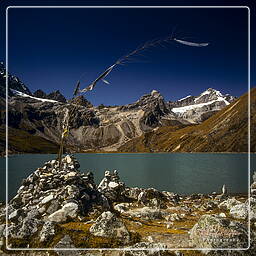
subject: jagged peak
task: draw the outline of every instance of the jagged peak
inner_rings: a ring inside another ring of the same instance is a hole
[[[84,95],[80,95],[70,100],[70,104],[71,103],[79,105],[86,107],[93,107],[92,103],[85,98]]]
[[[160,94],[157,90],[153,89],[150,94],[153,96],[153,95]]]
[[[220,91],[210,87],[211,88],[209,88],[200,94],[200,96],[202,96],[208,94],[214,94],[221,97],[222,96],[224,95],[220,92]]]

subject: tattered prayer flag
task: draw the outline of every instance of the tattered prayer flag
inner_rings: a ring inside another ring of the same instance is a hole
[[[187,41],[174,38],[173,40],[182,44],[190,46],[200,47],[204,47],[209,45],[209,43],[196,43]]]
[[[102,80],[103,82],[107,84],[110,84],[107,80],[103,79]]]
[[[92,90],[93,90],[93,89],[95,86],[98,81],[99,83],[99,81],[104,79],[112,70],[118,63],[116,63],[114,64],[108,68],[97,78],[87,87],[79,91],[82,92],[86,92]]]
[[[78,81],[76,85],[75,89],[73,93],[73,96],[76,96],[78,94],[80,87],[80,81]]]
[[[142,52],[143,52],[149,48],[151,48],[155,46],[161,46],[165,43],[173,42],[174,41],[185,45],[199,47],[204,47],[209,45],[209,43],[196,43],[178,39],[171,36],[168,37],[163,39],[161,39],[153,40],[145,43],[125,56],[117,60],[113,65],[109,67],[93,81],[90,85],[80,91],[79,88],[80,82],[78,85],[75,90],[76,94],[75,95],[79,92],[82,93],[93,90],[96,85],[99,81],[103,81],[104,83],[109,84],[109,82],[105,80],[105,77],[112,71],[115,66],[124,64],[131,60],[131,57],[137,56]]]

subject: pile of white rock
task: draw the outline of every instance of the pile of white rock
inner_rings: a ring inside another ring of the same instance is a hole
[[[23,180],[22,185],[19,189],[16,195],[9,203],[8,211],[9,231],[10,236],[14,238],[26,238],[31,236],[36,233],[41,229],[41,240],[45,240],[47,235],[44,233],[54,234],[54,223],[63,223],[71,220],[78,219],[97,208],[101,211],[108,209],[109,205],[106,201],[107,199],[98,191],[91,172],[86,173],[82,173],[77,169],[81,166],[73,156],[68,155],[62,158],[61,169],[59,166],[59,162],[56,160],[49,161],[44,164],[42,168],[39,168],[27,178]]]

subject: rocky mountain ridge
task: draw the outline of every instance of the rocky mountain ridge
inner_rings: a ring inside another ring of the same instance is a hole
[[[66,98],[61,94],[59,90],[54,91],[48,94],[47,94],[40,89],[39,89],[33,93],[34,96],[38,98],[48,99],[57,101],[65,103],[67,102]]]
[[[228,94],[223,95],[221,92],[212,88],[208,88],[207,90],[203,92],[198,96],[192,96],[190,95],[177,101],[173,102],[169,102],[170,105],[173,112],[181,118],[189,120],[193,122],[199,123],[205,120],[215,113],[228,105],[235,100],[235,97]]]
[[[20,80],[17,76],[11,75],[9,72],[8,74],[8,89],[9,87],[8,95],[11,96],[13,95],[12,91],[9,89],[13,89],[27,94],[30,95],[32,94],[27,86],[22,82]],[[0,97],[6,98],[6,70],[5,66],[3,62],[0,62]]]
[[[223,95],[221,92],[212,88],[209,88],[203,92],[198,96],[193,96],[189,95],[174,102],[169,102],[175,107],[181,107],[198,104],[207,103],[208,103],[214,100],[221,100],[226,101],[226,103],[227,105],[235,99],[236,98],[228,94]]]
[[[17,82],[18,85],[10,87],[9,102],[9,128],[16,137],[12,141],[18,141],[18,143],[9,143],[11,152],[19,152],[22,147],[20,143],[24,137],[17,133],[20,129],[26,137],[33,136],[44,140],[44,143],[49,143],[49,147],[53,148],[59,143],[64,109],[69,109],[76,108],[70,120],[70,134],[65,141],[65,147],[71,150],[82,152],[89,151],[115,151],[122,146],[131,140],[161,127],[176,127],[178,129],[201,122],[209,117],[233,101],[234,97],[227,95],[222,95],[220,92],[210,88],[197,97],[191,96],[175,102],[171,102],[165,101],[163,97],[158,91],[154,90],[150,93],[142,96],[139,100],[133,103],[122,106],[101,106],[95,107],[86,99],[82,95],[68,101],[58,90],[48,95],[41,90],[32,93]],[[0,125],[4,125],[5,121],[5,100],[3,96],[0,101],[2,112],[1,111]],[[2,79],[0,85],[2,89],[5,85],[3,71],[0,75]],[[4,150],[4,138],[0,138],[0,147]],[[0,136],[1,132],[4,128],[0,126]],[[25,152],[31,152],[28,147]]]
[[[246,93],[208,119],[198,125],[194,125],[181,128],[179,127],[161,127],[156,130],[146,133],[139,137],[132,140],[121,146],[118,150],[122,152],[248,152],[248,98],[248,94]],[[250,119],[251,123],[250,140],[251,152],[256,152],[256,140],[255,136],[256,132],[255,128],[256,126],[256,88],[252,88],[250,92],[250,103],[251,114]]]

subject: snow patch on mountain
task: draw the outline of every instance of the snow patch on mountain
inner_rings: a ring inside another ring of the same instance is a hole
[[[185,106],[183,107],[172,108],[172,111],[175,113],[183,113],[189,110],[191,110],[203,107],[203,106],[210,105],[214,103],[220,101],[218,102],[224,101],[226,105],[227,105],[231,104],[222,97],[220,97],[216,100],[214,100],[204,103],[197,104]]]
[[[34,97],[29,95],[13,89],[10,90],[16,95],[23,97],[31,98],[42,102],[49,102],[54,103],[58,102],[58,101],[47,99],[40,98]]]
[[[182,101],[192,96],[190,95],[189,95],[185,97],[178,100],[178,101]]]

